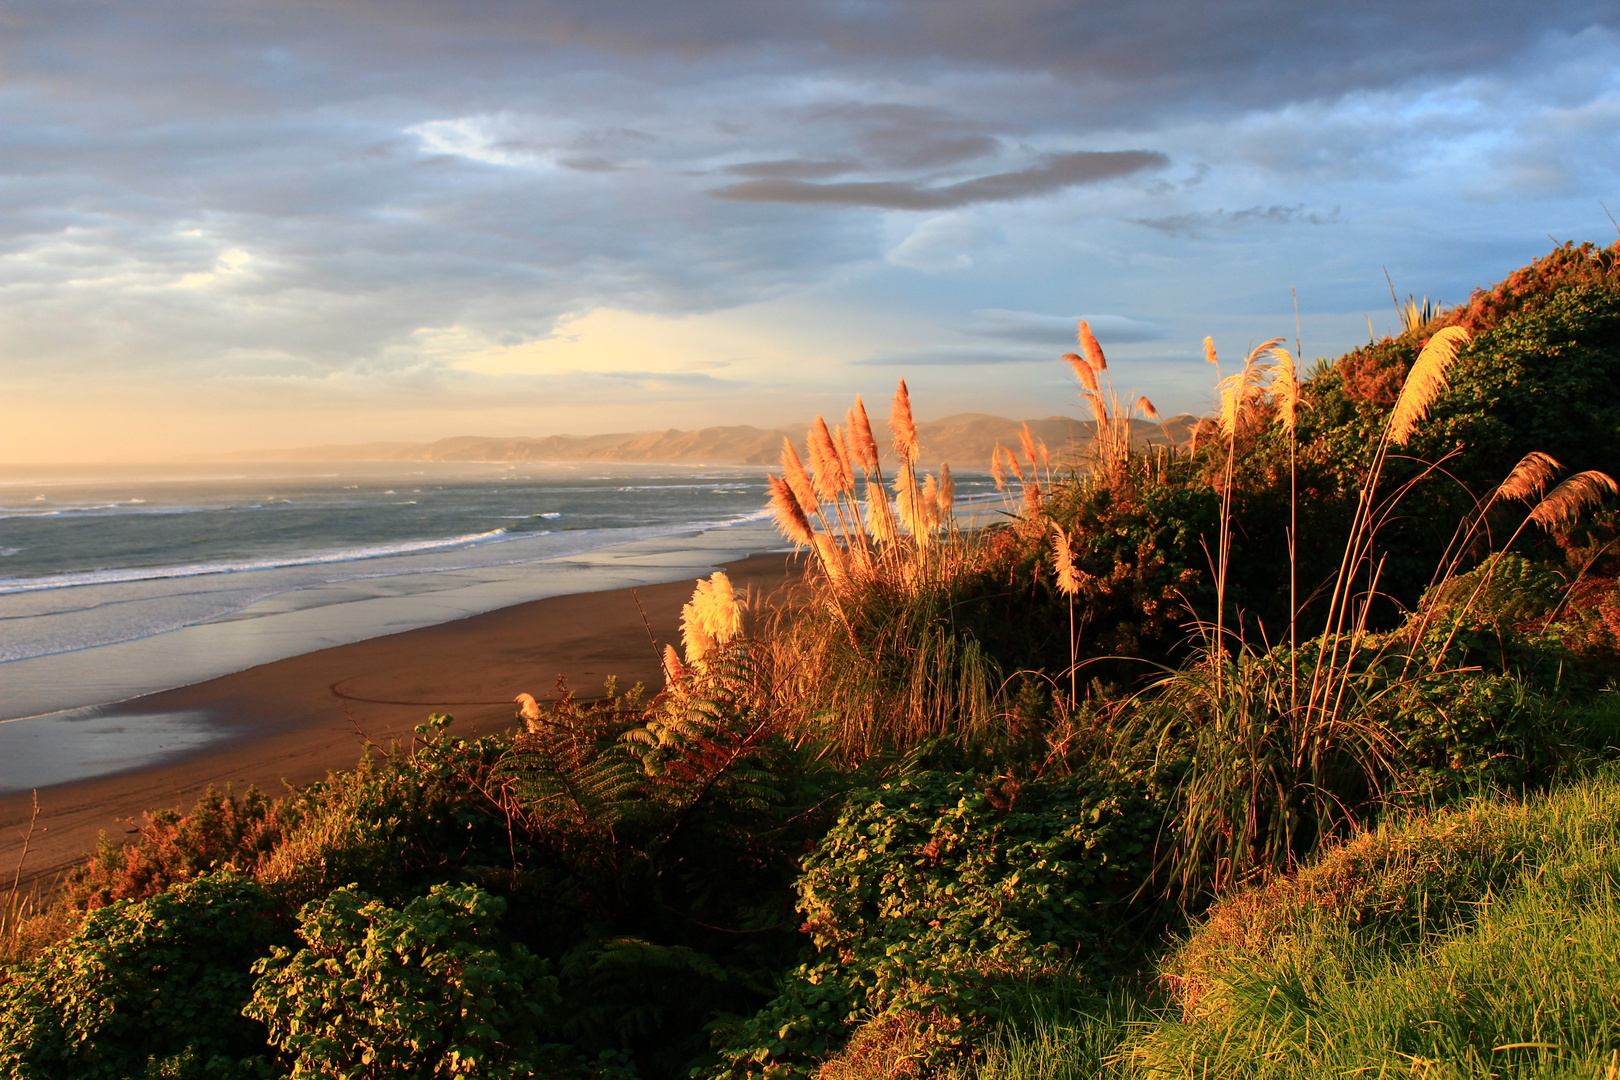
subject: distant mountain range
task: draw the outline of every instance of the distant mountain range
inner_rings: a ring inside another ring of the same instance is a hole
[[[662,463],[776,465],[786,436],[804,453],[806,425],[766,429],[741,425],[711,427],[693,431],[676,430],[584,436],[557,435],[538,438],[457,436],[426,443],[381,442],[241,452],[221,456],[215,460],[250,461],[555,462],[598,461]],[[1018,448],[1022,422],[985,414],[965,413],[917,424],[923,464],[930,468],[947,461],[958,470],[985,470],[996,445]],[[1032,433],[1057,459],[1079,452],[1093,437],[1095,423],[1057,416],[1027,421]],[[1133,420],[1133,438],[1142,443],[1185,442],[1197,420],[1187,413],[1161,423]],[[886,459],[893,452],[884,447]]]

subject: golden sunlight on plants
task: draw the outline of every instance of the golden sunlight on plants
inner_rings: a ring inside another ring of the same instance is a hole
[[[1007,428],[982,475],[927,470],[910,388],[901,380],[879,434],[861,401],[784,444],[769,489],[771,519],[793,546],[778,593],[740,590],[741,566],[698,580],[663,653],[662,687],[518,697],[513,730],[461,739],[438,714],[412,740],[280,798],[207,794],[191,811],[154,811],[122,846],[109,839],[51,898],[13,895],[0,920],[0,1073],[51,1077],[353,1074],[543,1076],[569,1080],[976,1080],[1367,1076],[1612,1077],[1620,1061],[1620,554],[1620,248],[1565,247],[1458,308],[1408,312],[1402,332],[1308,366],[1299,340],[1268,339],[1223,366],[1211,337],[1209,415],[1162,419],[1082,321],[1067,364],[1085,437],[1048,448],[1031,424]]]

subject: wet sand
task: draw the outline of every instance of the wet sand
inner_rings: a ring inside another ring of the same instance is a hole
[[[644,587],[548,598],[440,624],[308,653],[193,685],[137,698],[104,711],[105,717],[201,712],[222,737],[158,764],[38,789],[38,813],[22,867],[22,880],[48,884],[92,851],[102,830],[116,838],[128,834],[146,811],[190,807],[210,785],[244,791],[253,784],[272,796],[355,764],[368,744],[410,740],[414,727],[432,713],[450,713],[457,719],[452,730],[466,735],[507,729],[515,723],[514,695],[524,691],[544,700],[561,676],[579,698],[600,696],[605,679],[615,675],[625,689],[639,680],[653,690],[663,684],[659,653],[664,644],[679,644],[679,609],[691,597],[691,580]],[[33,810],[32,795],[26,792],[0,795],[0,872],[10,878],[19,866]],[[768,593],[785,581],[791,566],[783,555],[759,555],[726,566],[735,587]]]

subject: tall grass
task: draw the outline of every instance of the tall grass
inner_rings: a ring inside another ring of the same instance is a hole
[[[810,566],[799,592],[760,633],[760,646],[772,651],[779,692],[801,736],[828,739],[850,760],[943,738],[971,744],[995,739],[1002,671],[959,617],[960,605],[984,566],[976,537],[962,528],[954,516],[954,483],[947,464],[938,475],[918,475],[919,446],[907,386],[901,380],[890,411],[889,426],[897,465],[891,491],[885,482],[879,449],[863,404],[858,397],[842,425],[832,429],[818,416],[807,436],[808,469],[791,442],[784,445],[781,476],[771,476],[773,516],[784,534],[809,553]],[[1031,470],[1040,452],[1032,449]]]
[[[1327,606],[1314,642],[1298,643],[1295,414],[1305,403],[1293,357],[1274,340],[1251,351],[1238,373],[1217,381],[1220,409],[1212,427],[1218,439],[1220,530],[1212,562],[1216,599],[1214,617],[1194,624],[1200,636],[1190,662],[1156,680],[1140,700],[1133,737],[1159,755],[1182,755],[1176,815],[1162,854],[1169,877],[1196,897],[1198,884],[1219,894],[1253,873],[1289,868],[1322,838],[1366,821],[1398,782],[1391,759],[1401,746],[1379,718],[1430,704],[1424,696],[1456,662],[1450,645],[1474,601],[1488,585],[1494,554],[1466,603],[1448,603],[1449,633],[1436,638],[1427,632],[1490,507],[1501,498],[1519,498],[1534,506],[1523,525],[1565,522],[1616,489],[1602,473],[1579,474],[1542,496],[1556,462],[1533,454],[1464,522],[1403,634],[1373,633],[1369,623],[1387,554],[1378,543],[1380,530],[1400,512],[1401,500],[1439,465],[1421,462],[1416,475],[1384,491],[1384,469],[1392,453],[1405,445],[1448,383],[1448,371],[1467,332],[1450,326],[1431,336],[1406,379],[1395,405],[1373,437],[1337,570],[1323,586]],[[1290,455],[1289,612],[1286,648],[1258,647],[1228,627],[1225,588],[1231,560],[1232,494],[1240,427],[1274,422],[1285,430]],[[1206,359],[1218,363],[1213,344],[1206,339]]]

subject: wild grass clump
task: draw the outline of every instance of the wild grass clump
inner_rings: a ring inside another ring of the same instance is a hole
[[[964,607],[986,588],[981,540],[963,530],[954,516],[955,494],[949,466],[919,479],[916,463],[920,452],[907,387],[902,379],[889,416],[893,448],[898,463],[892,493],[886,488],[880,453],[862,402],[857,398],[844,427],[831,430],[819,416],[808,437],[808,471],[790,442],[783,447],[783,476],[772,478],[774,516],[785,534],[811,553],[812,571],[764,637],[788,700],[797,702],[792,723],[801,736],[825,739],[851,761],[944,738],[967,744],[995,740],[1004,672],[965,616]]]

